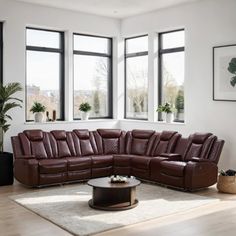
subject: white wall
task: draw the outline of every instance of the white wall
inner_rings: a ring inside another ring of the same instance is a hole
[[[161,124],[156,122],[150,122],[120,121],[120,127],[124,129],[140,128],[162,130],[167,129],[176,130],[185,135],[198,131],[206,132],[212,132],[226,141],[220,163],[220,167],[225,168],[232,168],[236,169],[236,128],[235,124],[236,116],[236,102],[225,102],[213,101],[212,96],[212,47],[219,45],[236,44],[236,32],[235,28],[236,16],[235,12],[236,4],[236,0],[205,0],[194,3],[166,9],[130,18],[123,20],[121,27],[122,30],[121,35],[125,37],[147,33],[151,34],[181,28],[185,28],[186,34],[186,50],[185,65],[186,65],[185,78],[186,124],[172,125]],[[150,83],[150,87],[153,83],[153,77],[149,77]],[[151,98],[154,95],[150,94]]]
[[[65,10],[12,1],[13,0],[0,0],[0,21],[4,21],[4,83],[19,81],[24,87],[25,83],[25,30],[26,26],[31,26],[65,31],[66,37],[65,53],[66,71],[65,76],[66,102],[66,121],[72,121],[72,107],[73,93],[68,91],[72,91],[73,78],[72,47],[72,33],[74,32],[92,34],[118,38],[120,31],[120,21],[118,20]],[[40,128],[45,130],[54,129],[62,129],[71,130],[76,127],[79,128],[87,128],[92,130],[100,127],[109,128],[113,128],[117,126],[117,120],[90,121],[86,122],[81,121],[75,122],[69,122],[37,125],[25,124],[25,101],[22,109],[17,109],[12,113],[13,119],[12,126],[6,135],[5,146],[5,151],[11,151],[10,137],[25,129],[29,129]],[[20,93],[19,97],[25,100],[24,93]],[[118,49],[114,48],[114,58],[116,58],[117,50]],[[114,70],[114,79],[116,80],[117,74],[116,70]],[[114,103],[114,108],[116,111],[116,107]]]

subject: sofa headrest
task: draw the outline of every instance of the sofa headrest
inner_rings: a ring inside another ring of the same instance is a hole
[[[132,136],[135,138],[146,139],[150,138],[155,132],[156,131],[150,130],[133,130],[132,132]]]
[[[160,140],[165,141],[167,141],[171,139],[177,132],[175,131],[163,131],[160,136]]]
[[[76,129],[72,131],[81,139],[89,139],[89,130],[87,129]]]
[[[193,134],[192,135],[192,142],[198,144],[203,144],[206,140],[206,139],[212,135],[212,133],[195,133]]]
[[[34,141],[38,141],[43,139],[43,132],[42,130],[38,130],[34,129],[36,130],[26,130],[23,132],[27,137],[29,140]]]
[[[54,136],[56,140],[65,140],[67,136],[66,133],[66,131],[62,130],[53,130],[55,131],[51,131],[52,135]]]
[[[97,129],[98,132],[102,138],[119,138],[121,135],[121,130],[119,129]]]

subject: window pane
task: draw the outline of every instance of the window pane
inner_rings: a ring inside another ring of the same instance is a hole
[[[44,47],[60,49],[60,33],[58,32],[47,31],[31,29],[27,29],[27,37],[26,35],[27,40],[26,45],[29,46],[33,46]]]
[[[111,54],[110,49],[110,44],[109,46],[110,39],[106,38],[94,37],[90,36],[78,35],[74,35],[74,50],[91,52],[100,53]]]
[[[60,85],[59,83],[60,79],[60,54],[58,53],[41,52],[35,51],[27,51],[27,120],[34,120],[34,115],[30,111],[31,105],[32,107],[34,101],[40,102],[44,105],[49,113],[49,114],[52,119],[52,111],[56,109],[57,118],[61,118],[60,115],[60,89],[59,91]]]
[[[126,40],[126,53],[134,53],[148,51],[148,36],[144,36],[140,37],[129,39]]]
[[[108,94],[109,68],[110,67],[109,62],[109,58],[104,57],[90,56],[78,55],[74,55],[74,118],[81,118],[81,115],[79,109],[80,104],[84,102],[88,102],[92,106],[92,110],[90,112],[90,117],[105,117],[109,116]]]
[[[184,120],[184,52],[175,52],[177,53],[173,53],[163,54],[162,57],[162,79],[163,83],[162,98],[162,105],[166,102],[170,103],[171,105],[175,107],[176,110],[175,115],[175,119],[178,120]]]
[[[126,59],[126,114],[126,118],[148,119],[148,76],[147,78],[148,70],[148,57],[146,56],[140,56],[138,57],[131,57]]]
[[[185,41],[185,37],[184,30],[180,31],[179,31],[167,33],[162,34],[162,40],[163,46],[162,44],[162,49],[174,48],[179,47],[184,47]]]

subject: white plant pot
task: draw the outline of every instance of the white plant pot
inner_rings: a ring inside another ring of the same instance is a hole
[[[172,123],[174,119],[174,114],[172,113],[166,113],[166,123]]]
[[[89,118],[89,112],[81,112],[81,120],[88,120]]]
[[[36,112],[35,114],[34,112],[35,122],[40,123],[44,122],[43,121],[44,116],[42,112]]]

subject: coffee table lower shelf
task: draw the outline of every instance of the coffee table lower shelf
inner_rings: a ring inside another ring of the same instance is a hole
[[[136,198],[133,204],[131,205],[130,206],[130,202],[125,202],[114,204],[101,204],[97,205],[93,204],[93,199],[90,199],[88,203],[90,207],[96,209],[100,210],[113,211],[118,211],[131,209],[137,206],[138,205],[138,201]]]

